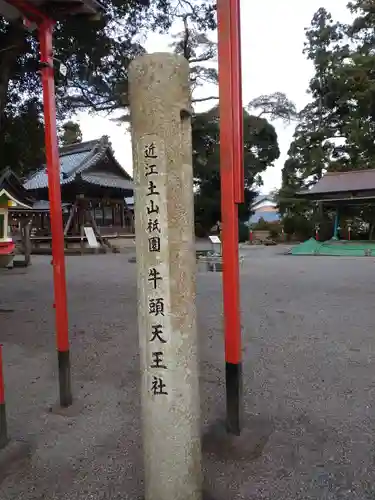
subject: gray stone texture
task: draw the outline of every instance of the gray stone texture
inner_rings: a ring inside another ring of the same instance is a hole
[[[5,447],[0,448],[0,483],[9,475],[13,473],[17,472],[17,469],[22,468],[23,462],[30,458],[31,454],[31,447],[29,443],[22,441],[13,440],[9,440]]]
[[[138,317],[142,382],[142,410],[146,500],[200,500],[202,488],[199,385],[196,315],[196,262],[194,240],[193,186],[190,110],[189,64],[183,57],[164,53],[141,56],[131,64],[129,71],[131,121],[135,191],[136,248],[138,281]],[[147,226],[149,219],[154,217],[160,224],[161,249],[159,253],[149,251]],[[149,299],[162,296],[165,306],[165,316],[154,317],[149,315]],[[166,342],[159,346],[150,340],[152,333],[151,324],[163,323],[163,336]],[[163,380],[167,395],[153,395],[150,388],[153,380]],[[162,351],[164,369],[151,368],[153,363],[152,352]],[[161,278],[154,291],[149,280],[149,270],[157,268]],[[150,199],[154,199],[160,213],[150,217],[146,212]],[[156,159],[145,160],[145,147],[155,145]],[[157,174],[146,176],[146,164],[156,164]],[[149,182],[155,183],[158,196],[150,196]]]

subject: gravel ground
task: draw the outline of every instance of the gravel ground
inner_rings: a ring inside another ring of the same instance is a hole
[[[372,400],[375,388],[375,305],[375,260],[371,258],[295,257],[283,255],[285,249],[256,247],[240,250],[245,256],[242,272],[244,399],[247,426],[254,430],[259,442],[248,442],[255,450],[248,460],[223,459],[207,453],[204,458],[205,482],[214,500],[375,499],[374,405]],[[74,394],[85,407],[76,417],[64,418],[47,411],[57,396],[52,280],[50,257],[34,257],[31,269],[2,272],[0,276],[0,341],[4,343],[8,419],[10,434],[16,438],[23,437],[33,444],[32,459],[0,484],[0,499],[5,500],[100,500],[137,500],[142,494],[142,462],[139,414],[139,378],[136,315],[136,267],[128,262],[129,255],[104,255],[67,258]],[[221,274],[200,272],[198,276],[198,299],[201,354],[202,428],[203,432],[224,413]]]

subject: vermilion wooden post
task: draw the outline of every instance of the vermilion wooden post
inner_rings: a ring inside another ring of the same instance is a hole
[[[243,153],[243,116],[242,93],[242,76],[241,53],[241,35],[240,12],[240,0],[230,0],[230,17],[231,61],[232,98],[233,127],[232,125],[234,158],[234,176],[235,202],[239,204],[244,203],[244,176]]]
[[[72,405],[72,397],[70,375],[70,366],[66,286],[65,267],[63,221],[62,217],[60,171],[57,136],[55,93],[53,62],[53,51],[52,40],[54,21],[46,16],[39,6],[24,0],[7,0],[7,2],[16,7],[25,18],[25,25],[37,25],[39,32],[40,54],[40,61],[42,80],[45,127],[45,140],[48,180],[52,241],[52,260],[54,279],[54,295],[55,299],[57,342],[59,374],[60,400],[60,405],[66,407]],[[74,13],[77,7],[73,1],[71,7],[68,1],[62,6]],[[101,10],[105,7],[96,5],[97,10]],[[96,2],[87,2],[92,5]]]
[[[238,224],[238,208],[235,202],[237,194],[240,200],[238,172],[235,173],[235,162],[239,160],[239,152],[236,148],[235,129],[239,130],[238,123],[234,123],[238,118],[238,102],[233,97],[233,87],[237,85],[237,77],[233,76],[233,43],[237,46],[239,31],[233,33],[231,13],[231,0],[218,0],[217,4],[218,14],[218,41],[219,75],[220,119],[220,155],[221,189],[222,239],[223,263],[223,290],[225,345],[226,374],[227,428],[228,432],[237,435],[241,433],[242,389],[241,343],[239,274]]]
[[[60,404],[63,408],[72,405],[68,326],[67,301],[65,267],[64,242],[60,178],[60,169],[57,137],[55,93],[53,62],[52,34],[54,22],[45,19],[39,26],[39,34],[43,93],[45,128],[45,139],[48,179],[52,241],[52,246],[55,308],[59,377]]]

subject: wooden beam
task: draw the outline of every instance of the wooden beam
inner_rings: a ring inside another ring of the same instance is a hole
[[[95,218],[91,210],[88,210],[89,217],[91,221],[92,226],[97,237],[102,246],[106,246],[106,244],[103,238],[100,233],[99,229],[96,223]]]
[[[75,201],[75,202],[72,206],[70,212],[69,217],[64,230],[64,236],[67,236],[69,230],[72,223],[77,205],[77,201]]]

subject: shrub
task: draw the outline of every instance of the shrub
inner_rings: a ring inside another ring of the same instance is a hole
[[[289,236],[294,236],[299,240],[303,241],[312,237],[314,233],[314,226],[312,221],[308,219],[301,215],[294,215],[296,216],[284,217],[283,222],[284,229],[285,233]]]
[[[207,235],[207,233],[205,229],[201,223],[197,222],[195,224],[195,236],[198,238],[205,238]]]
[[[245,242],[249,240],[249,227],[242,222],[240,220],[239,225],[239,242],[241,243]]]
[[[253,230],[262,231],[268,231],[270,228],[270,223],[265,220],[262,218],[260,218],[257,223],[253,225]]]
[[[278,240],[280,235],[281,229],[280,227],[274,224],[272,226],[271,224],[269,230],[270,238],[273,240]]]

